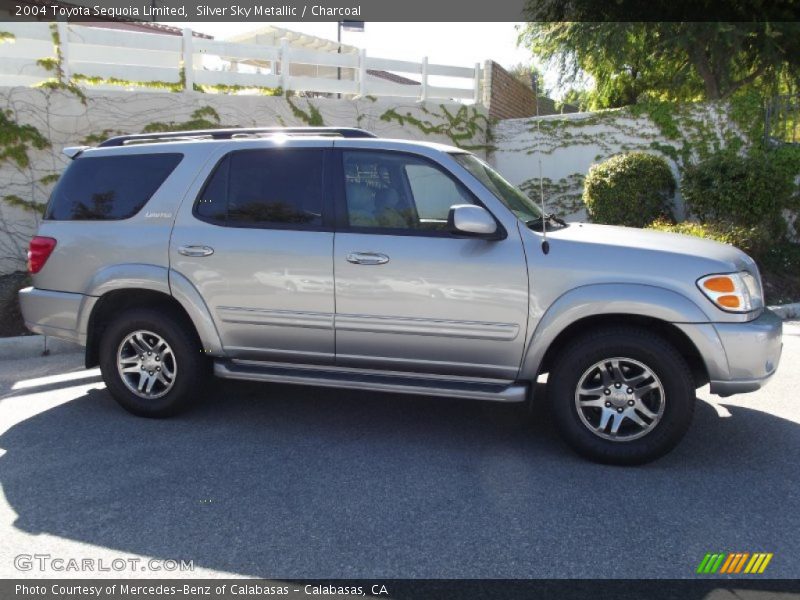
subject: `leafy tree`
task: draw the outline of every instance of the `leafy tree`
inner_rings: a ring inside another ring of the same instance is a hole
[[[543,87],[543,73],[533,65],[529,63],[518,63],[507,69],[508,73],[528,88],[532,87],[531,75],[535,73],[540,87],[538,95],[548,97],[551,91]]]
[[[528,47],[539,58],[558,68],[561,85],[579,80],[587,74],[594,79],[589,101],[592,108],[618,107],[649,99],[693,101],[725,99],[746,86],[759,85],[773,92],[797,87],[800,77],[800,23],[793,21],[772,22],[751,20],[746,22],[692,22],[672,21],[650,22],[540,21],[527,23],[520,33],[520,43]],[[542,6],[533,0],[528,0],[538,7],[534,14],[542,15]],[[756,4],[761,0],[741,0],[740,4]],[[560,13],[545,11],[545,15],[560,17]],[[576,0],[575,5],[580,6],[584,0]]]
[[[579,89],[574,87],[569,89],[563,94],[558,106],[569,105],[575,106],[581,112],[588,110],[591,105],[591,92],[587,89]]]

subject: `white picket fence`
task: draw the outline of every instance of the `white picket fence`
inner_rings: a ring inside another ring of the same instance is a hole
[[[190,92],[195,84],[209,86],[219,85],[252,88],[282,88],[286,90],[359,96],[415,98],[421,100],[451,100],[481,102],[481,67],[479,62],[472,68],[432,64],[425,58],[418,62],[371,57],[364,51],[339,54],[292,47],[284,40],[277,46],[237,43],[193,37],[190,29],[184,29],[183,37],[76,25],[60,22],[54,25],[59,35],[62,58],[61,66],[65,79],[80,76],[132,82],[155,82],[180,83],[183,68],[185,89]],[[0,86],[34,85],[53,77],[53,73],[37,64],[37,60],[55,56],[50,24],[39,22],[9,22],[0,24],[0,30],[15,35],[12,43],[0,43]],[[369,69],[404,75],[418,81],[418,85],[401,84],[367,74]],[[445,80],[457,86],[431,85],[431,76],[437,82]],[[322,67],[327,76],[319,76],[319,70],[307,67]],[[348,76],[337,77],[338,68]],[[101,83],[98,87],[119,87]]]

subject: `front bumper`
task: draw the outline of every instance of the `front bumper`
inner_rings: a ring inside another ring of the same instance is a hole
[[[782,349],[782,320],[766,308],[761,316],[752,321],[741,323],[715,323],[714,326],[727,359],[728,375],[710,373],[710,392],[722,396],[754,391],[766,384],[776,371],[780,360]]]

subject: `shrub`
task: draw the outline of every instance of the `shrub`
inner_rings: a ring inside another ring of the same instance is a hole
[[[791,208],[796,204],[794,177],[792,173],[792,161],[773,152],[754,152],[746,156],[723,151],[713,155],[698,164],[686,166],[682,177],[681,191],[688,209],[703,222],[716,221],[725,221],[744,227],[762,226],[772,235],[783,236],[786,232],[786,225],[781,213],[782,209]]]
[[[745,227],[722,221],[705,223],[689,222],[674,223],[665,219],[658,219],[647,226],[647,228],[666,232],[690,235],[728,244],[735,246],[752,255],[761,255],[768,248],[771,238],[761,227]]]
[[[585,180],[583,198],[591,222],[639,227],[643,227],[660,217],[671,217],[671,205],[676,186],[675,180],[667,163],[663,158],[643,152],[635,152],[615,156],[602,163],[592,166]]]

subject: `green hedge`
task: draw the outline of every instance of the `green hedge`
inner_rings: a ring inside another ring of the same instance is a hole
[[[800,162],[794,149],[789,150],[757,151],[745,156],[723,151],[713,155],[703,161],[685,168],[681,182],[681,191],[687,207],[701,222],[725,222],[744,227],[761,227],[771,234],[782,237],[786,232],[786,225],[781,213],[783,209],[797,207],[797,196],[794,178],[800,170]]]
[[[648,228],[666,232],[690,235],[728,244],[735,246],[750,254],[761,255],[769,245],[771,238],[761,227],[745,227],[722,221],[711,223],[684,222],[674,223],[665,219],[658,219],[646,227]]]
[[[672,217],[672,201],[676,187],[675,180],[666,161],[661,157],[641,152],[633,152],[615,156],[591,168],[584,182],[583,200],[587,208],[588,217],[591,222],[638,227],[643,227],[661,217]]]

